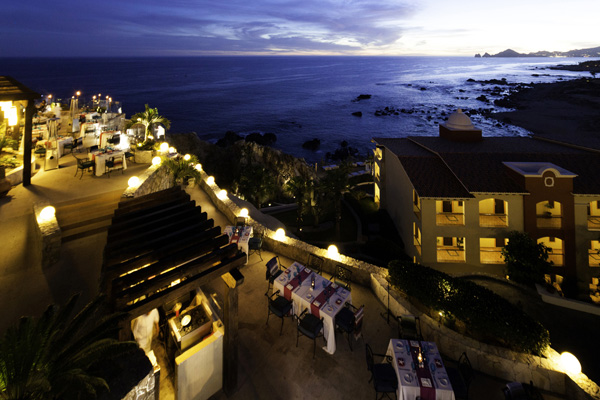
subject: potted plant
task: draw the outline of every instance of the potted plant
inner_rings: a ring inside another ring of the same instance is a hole
[[[195,182],[201,180],[201,173],[195,168],[198,163],[198,160],[196,156],[190,156],[186,155],[185,157],[179,156],[172,158],[165,158],[162,163],[167,166],[173,175],[176,184],[184,186],[193,186]]]

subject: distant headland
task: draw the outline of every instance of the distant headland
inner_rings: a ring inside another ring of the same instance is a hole
[[[474,55],[476,58],[483,57],[600,57],[600,47],[596,47],[584,49],[572,50],[564,52],[554,51],[541,51],[528,53],[526,54],[517,52],[511,49],[508,49],[496,54],[491,55],[487,52],[482,55],[478,53]]]

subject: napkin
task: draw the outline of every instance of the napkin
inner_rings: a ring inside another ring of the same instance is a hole
[[[421,378],[421,386],[430,388],[432,385],[431,380],[428,378]]]

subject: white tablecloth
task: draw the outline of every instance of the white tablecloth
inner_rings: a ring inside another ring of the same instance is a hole
[[[61,158],[64,152],[64,148],[65,144],[74,142],[72,137],[62,137],[64,138],[60,138],[57,140],[58,152],[58,157]]]
[[[92,155],[95,162],[95,176],[102,176],[105,172],[105,165],[106,161],[113,157],[117,160],[118,158],[122,158],[123,168],[125,171],[127,168],[126,159],[125,155],[123,151],[112,151],[112,153],[93,153]]]
[[[455,400],[455,396],[440,354],[434,342],[419,342],[400,339],[391,339],[388,346],[387,355],[392,356],[393,360],[392,362],[398,378],[398,391],[397,395],[399,400],[408,399],[412,400],[421,395],[421,386],[422,382],[419,382],[412,355],[409,350],[411,342],[413,346],[420,343],[422,350],[422,354],[426,361],[426,365],[431,375],[432,379],[431,383],[435,389],[435,396],[436,400]]]
[[[337,286],[335,293],[329,298],[328,302],[320,308],[320,318],[323,318],[323,332],[327,345],[323,349],[330,354],[334,354],[336,350],[335,329],[335,317],[342,308],[346,302],[352,303],[350,291]],[[300,315],[304,309],[308,308],[308,312],[311,312],[311,304],[319,295],[327,285],[331,282],[312,270],[310,275],[315,277],[315,288],[311,289],[311,276],[307,277],[292,293],[293,311],[296,315]],[[285,291],[285,287],[294,277],[294,273],[299,273],[306,268],[297,262],[295,262],[274,281],[274,290],[280,290],[280,294],[284,295]]]
[[[238,249],[242,250],[246,255],[247,259],[246,260],[246,265],[248,261],[249,247],[248,248],[249,239],[252,235],[253,229],[251,226],[244,226],[241,234],[238,235],[237,246],[238,244]],[[231,244],[234,229],[237,227],[233,226],[226,226],[224,233],[228,235]]]

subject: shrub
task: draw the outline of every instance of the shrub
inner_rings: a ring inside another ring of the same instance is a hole
[[[409,296],[413,297],[430,309],[443,311],[451,314],[464,323],[469,331],[490,337],[502,345],[515,351],[540,355],[550,345],[549,332],[540,323],[506,300],[489,290],[470,281],[454,277],[431,268],[406,261],[400,261],[396,260],[389,263],[389,271],[392,284]]]

